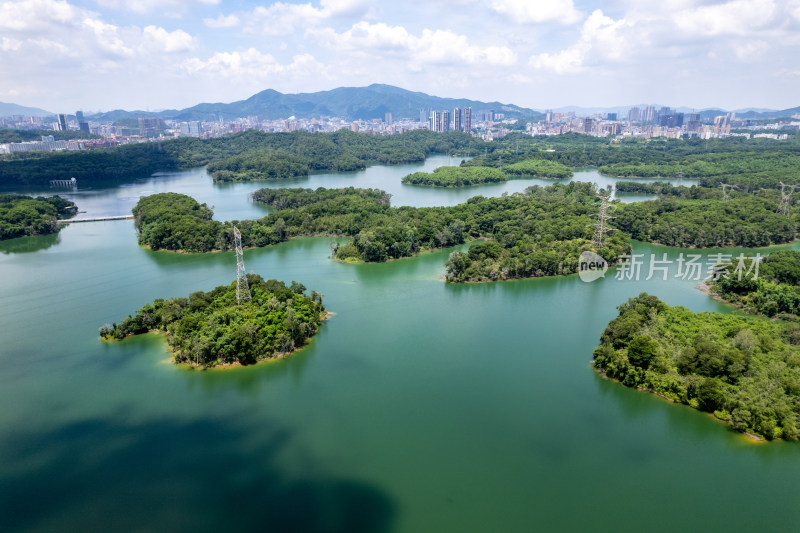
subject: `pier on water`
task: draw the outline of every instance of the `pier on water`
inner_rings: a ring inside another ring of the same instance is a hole
[[[76,178],[72,177],[71,179],[67,180],[50,180],[50,188],[77,188],[77,182]]]
[[[58,220],[59,225],[60,224],[76,223],[89,222],[104,221],[115,220],[119,220],[134,219],[134,215],[122,215],[118,216],[110,216],[98,217],[75,219],[66,219]]]

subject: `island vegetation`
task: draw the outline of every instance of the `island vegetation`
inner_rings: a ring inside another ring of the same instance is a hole
[[[508,180],[507,174],[500,170],[492,167],[479,167],[475,166],[463,167],[444,166],[436,168],[433,172],[417,172],[407,175],[402,179],[402,183],[407,184],[438,187],[460,187],[491,183],[497,183],[504,182]]]
[[[599,371],[625,385],[649,390],[669,399],[712,414],[736,430],[769,439],[796,438],[800,435],[800,328],[799,322],[775,321],[757,317],[705,312],[695,313],[683,307],[671,307],[654,296],[643,293],[618,307],[619,315],[608,324],[594,353],[594,364]]]
[[[118,324],[107,325],[100,328],[100,336],[107,340],[120,340],[128,336],[155,331],[164,332],[176,363],[187,363],[207,367],[237,363],[245,365],[287,354],[304,345],[316,332],[325,315],[321,294],[312,291],[310,296],[305,295],[306,287],[293,281],[290,287],[277,280],[266,281],[256,274],[247,274],[252,301],[244,301],[238,306],[236,295],[236,281],[227,286],[220,286],[208,292],[194,292],[187,298],[158,299],[144,306],[134,315],[126,318]]]
[[[544,159],[526,159],[519,162],[502,166],[501,169],[506,173],[513,176],[528,177],[536,177],[548,179],[563,179],[570,178],[574,175],[572,169],[561,163]]]
[[[468,253],[455,252],[447,263],[447,279],[454,282],[495,280],[576,273],[580,252],[591,248],[592,225],[599,208],[598,192],[593,184],[573,182],[546,187],[534,186],[521,193],[494,198],[476,197],[456,206],[419,208],[389,206],[390,194],[374,189],[264,189],[254,192],[253,199],[276,208],[276,212],[257,220],[222,222],[213,220],[210,208],[185,195],[162,193],[142,198],[133,210],[140,243],[151,248],[190,252],[202,252],[231,249],[233,224],[240,228],[244,247],[264,246],[281,242],[293,237],[326,235],[351,237],[352,241],[334,247],[334,258],[345,261],[380,262],[414,255],[426,250],[457,245],[481,238],[490,240],[474,244]],[[614,232],[597,252],[613,265],[618,256],[630,250],[629,237],[621,232]]]
[[[743,258],[739,266],[739,260],[733,259],[720,265],[720,271],[727,274],[709,282],[710,289],[724,300],[740,307],[749,312],[761,314],[770,317],[779,317],[785,319],[793,319],[800,316],[800,252],[793,250],[774,251],[761,260],[757,265],[753,265],[754,258]]]
[[[777,211],[779,203],[774,191],[764,191],[764,195],[744,195],[733,197],[726,201],[718,197],[714,199],[686,199],[665,196],[655,200],[617,205],[614,210],[612,224],[637,240],[676,247],[700,248],[734,246],[743,247],[761,247],[790,242],[797,238],[797,217],[793,208],[788,218]],[[688,189],[701,197],[705,194],[700,188]]]
[[[57,220],[75,215],[76,208],[74,203],[58,196],[46,197],[33,197],[21,195],[0,195],[0,240],[29,236],[44,235],[58,232],[60,227]]]

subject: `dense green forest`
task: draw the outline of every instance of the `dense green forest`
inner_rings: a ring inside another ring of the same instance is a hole
[[[75,214],[75,203],[58,196],[33,198],[29,196],[15,195],[0,195],[0,240],[26,236],[43,235],[57,232],[59,229],[58,218],[67,218]]]
[[[496,183],[508,181],[508,177],[503,171],[490,167],[479,167],[475,166],[467,167],[455,167],[447,166],[435,168],[432,173],[424,172],[417,172],[407,175],[402,179],[402,183],[416,185],[440,187],[461,187],[489,183]]]
[[[533,176],[542,178],[559,179],[565,179],[573,176],[573,171],[568,167],[560,163],[543,159],[527,159],[515,163],[502,166],[501,170],[508,174],[516,176]]]
[[[296,173],[303,164],[311,171],[355,170],[370,164],[394,164],[422,161],[430,154],[468,151],[484,142],[462,132],[433,133],[427,130],[417,130],[397,135],[379,136],[342,130],[331,133],[311,133],[300,131],[289,133],[264,133],[253,129],[241,133],[208,139],[200,139],[191,137],[127,145],[111,148],[63,152],[33,152],[13,154],[0,158],[0,184],[45,184],[51,179],[74,177],[81,181],[126,180],[149,176],[154,172],[194,168],[214,162],[213,170],[221,180],[265,179],[287,175],[287,167]]]
[[[792,250],[784,250],[771,253],[756,265],[752,264],[752,259],[746,258],[742,260],[740,265],[738,260],[733,259],[722,266],[728,274],[710,282],[711,290],[725,300],[741,307],[748,311],[762,314],[769,317],[791,315],[800,318],[800,252]]]
[[[162,193],[142,198],[133,210],[140,243],[156,249],[196,252],[231,249],[233,223],[241,229],[243,246],[267,246],[298,236],[331,235],[353,237],[352,241],[334,249],[337,259],[377,262],[414,255],[424,250],[458,245],[480,237],[493,240],[475,245],[468,253],[455,253],[448,262],[448,280],[462,282],[576,273],[579,253],[589,247],[593,222],[599,206],[594,184],[576,183],[528,188],[526,192],[498,198],[475,197],[457,206],[422,208],[389,206],[389,195],[382,191],[357,189],[262,189],[253,194],[253,199],[274,206],[278,211],[258,220],[223,222],[211,220],[211,210],[185,195]],[[599,253],[611,263],[630,250],[628,235],[615,231]]]
[[[723,199],[723,193],[721,189],[717,188],[700,187],[695,185],[687,186],[674,186],[667,182],[646,183],[642,182],[618,181],[614,185],[618,192],[623,192],[643,194],[655,194],[661,196],[673,196],[677,198],[688,199]],[[729,195],[733,196],[737,195],[737,191],[729,191]]]
[[[797,438],[800,433],[800,325],[796,322],[772,321],[761,318],[717,313],[695,313],[683,307],[670,307],[654,296],[643,293],[618,307],[619,315],[608,324],[594,353],[594,363],[597,369],[628,386],[648,389],[670,399],[713,414],[737,430],[769,438]]]
[[[776,212],[778,202],[773,193],[772,197],[745,195],[730,198],[727,202],[720,199],[683,200],[672,197],[662,197],[656,200],[617,205],[613,212],[612,225],[631,235],[634,239],[671,246],[700,248],[732,246],[745,247],[760,247],[789,242],[797,238],[797,217],[793,209],[790,219]]]
[[[456,282],[483,281],[568,274],[577,272],[579,257],[582,251],[593,249],[590,243],[599,206],[595,184],[572,182],[565,185],[557,184],[547,187],[534,186],[527,189],[525,194],[476,203],[476,216],[491,220],[491,225],[485,224],[488,230],[481,233],[493,240],[474,245],[466,252],[453,252],[446,264],[448,281]],[[617,231],[606,237],[605,247],[595,251],[610,264],[615,264],[619,256],[630,252],[629,235]],[[474,198],[466,203],[473,204]]]
[[[226,286],[220,286],[208,292],[193,292],[188,298],[158,299],[140,309],[135,316],[129,316],[120,323],[101,327],[100,336],[106,339],[122,339],[129,335],[158,330],[165,332],[176,362],[185,362],[205,366],[234,363],[249,364],[290,352],[302,346],[317,330],[325,312],[320,294],[312,291],[310,296],[305,296],[306,287],[293,281],[290,287],[277,280],[264,281],[259,275],[247,274],[252,301],[236,305],[236,281]]]
[[[301,176],[307,176],[309,172],[309,167],[305,159],[282,150],[255,150],[208,163],[207,170],[215,181],[245,181],[283,179]]]

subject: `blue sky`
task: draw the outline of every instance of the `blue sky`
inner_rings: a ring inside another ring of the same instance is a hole
[[[271,87],[282,92],[308,92],[338,87],[386,83],[441,96],[494,100],[542,109],[569,105],[604,106],[653,103],[700,108],[715,106],[731,109],[750,107],[786,108],[800,105],[800,0],[612,0],[603,2],[576,0],[332,0],[263,2],[208,0],[0,0],[0,100],[44,108],[52,111],[184,108],[201,102],[234,101]]]

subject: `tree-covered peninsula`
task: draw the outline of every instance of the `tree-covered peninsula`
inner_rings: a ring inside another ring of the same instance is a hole
[[[800,315],[800,252],[793,250],[782,250],[771,253],[754,266],[752,258],[743,258],[741,266],[735,257],[729,262],[720,265],[720,270],[728,274],[708,282],[710,289],[723,300],[741,307],[746,311],[761,314],[770,317],[780,317],[785,319],[796,320]],[[796,341],[800,342],[800,332]]]
[[[121,340],[127,336],[155,331],[165,332],[175,362],[206,366],[237,363],[249,364],[287,354],[304,345],[316,332],[325,315],[321,294],[312,291],[310,296],[305,295],[306,287],[293,281],[289,288],[283,282],[275,280],[266,281],[258,275],[247,274],[252,299],[237,305],[236,281],[226,286],[220,286],[208,292],[193,292],[188,298],[158,299],[144,306],[133,316],[129,316],[120,323],[101,327],[100,336],[108,340]]]
[[[737,430],[771,439],[780,438],[797,438],[800,434],[800,328],[797,322],[771,321],[763,318],[705,312],[695,313],[683,307],[670,307],[654,296],[643,293],[619,306],[619,315],[608,324],[594,353],[594,364],[598,370],[628,386],[649,390],[667,398],[713,414]]]
[[[75,203],[58,196],[46,197],[34,197],[19,195],[0,195],[0,240],[28,236],[43,235],[57,232],[60,228],[57,220],[70,217],[76,213]]]
[[[408,175],[402,178],[402,183],[407,184],[438,187],[460,187],[491,183],[498,183],[507,181],[508,177],[504,172],[498,169],[490,167],[479,167],[475,166],[467,167],[459,167],[446,166],[437,168],[432,172],[416,172]]]
[[[655,200],[618,205],[614,208],[612,225],[629,234],[635,239],[669,246],[700,248],[733,246],[744,247],[761,247],[790,242],[798,237],[796,212],[792,210],[789,218],[776,211],[780,205],[773,191],[764,191],[765,195],[744,195],[732,197],[726,202],[715,193],[713,199],[685,199],[665,196]],[[702,197],[703,190],[695,187],[696,194]]]
[[[600,202],[594,184],[573,182],[545,187],[530,187],[525,192],[496,198],[475,197],[457,206],[420,208],[389,206],[390,195],[375,189],[262,189],[253,194],[253,199],[274,207],[277,211],[261,219],[226,223],[212,220],[212,210],[185,195],[162,193],[142,198],[133,210],[140,243],[155,249],[195,252],[231,249],[233,223],[241,229],[243,246],[258,247],[278,243],[293,237],[330,235],[351,237],[352,241],[336,247],[333,252],[338,260],[377,262],[411,256],[428,249],[449,247],[483,237],[489,241],[476,244],[468,253],[456,252],[447,263],[447,279],[454,282],[495,280],[576,273],[580,252],[591,248],[590,241]],[[629,237],[621,232],[613,232],[598,253],[612,264],[630,250]]]

